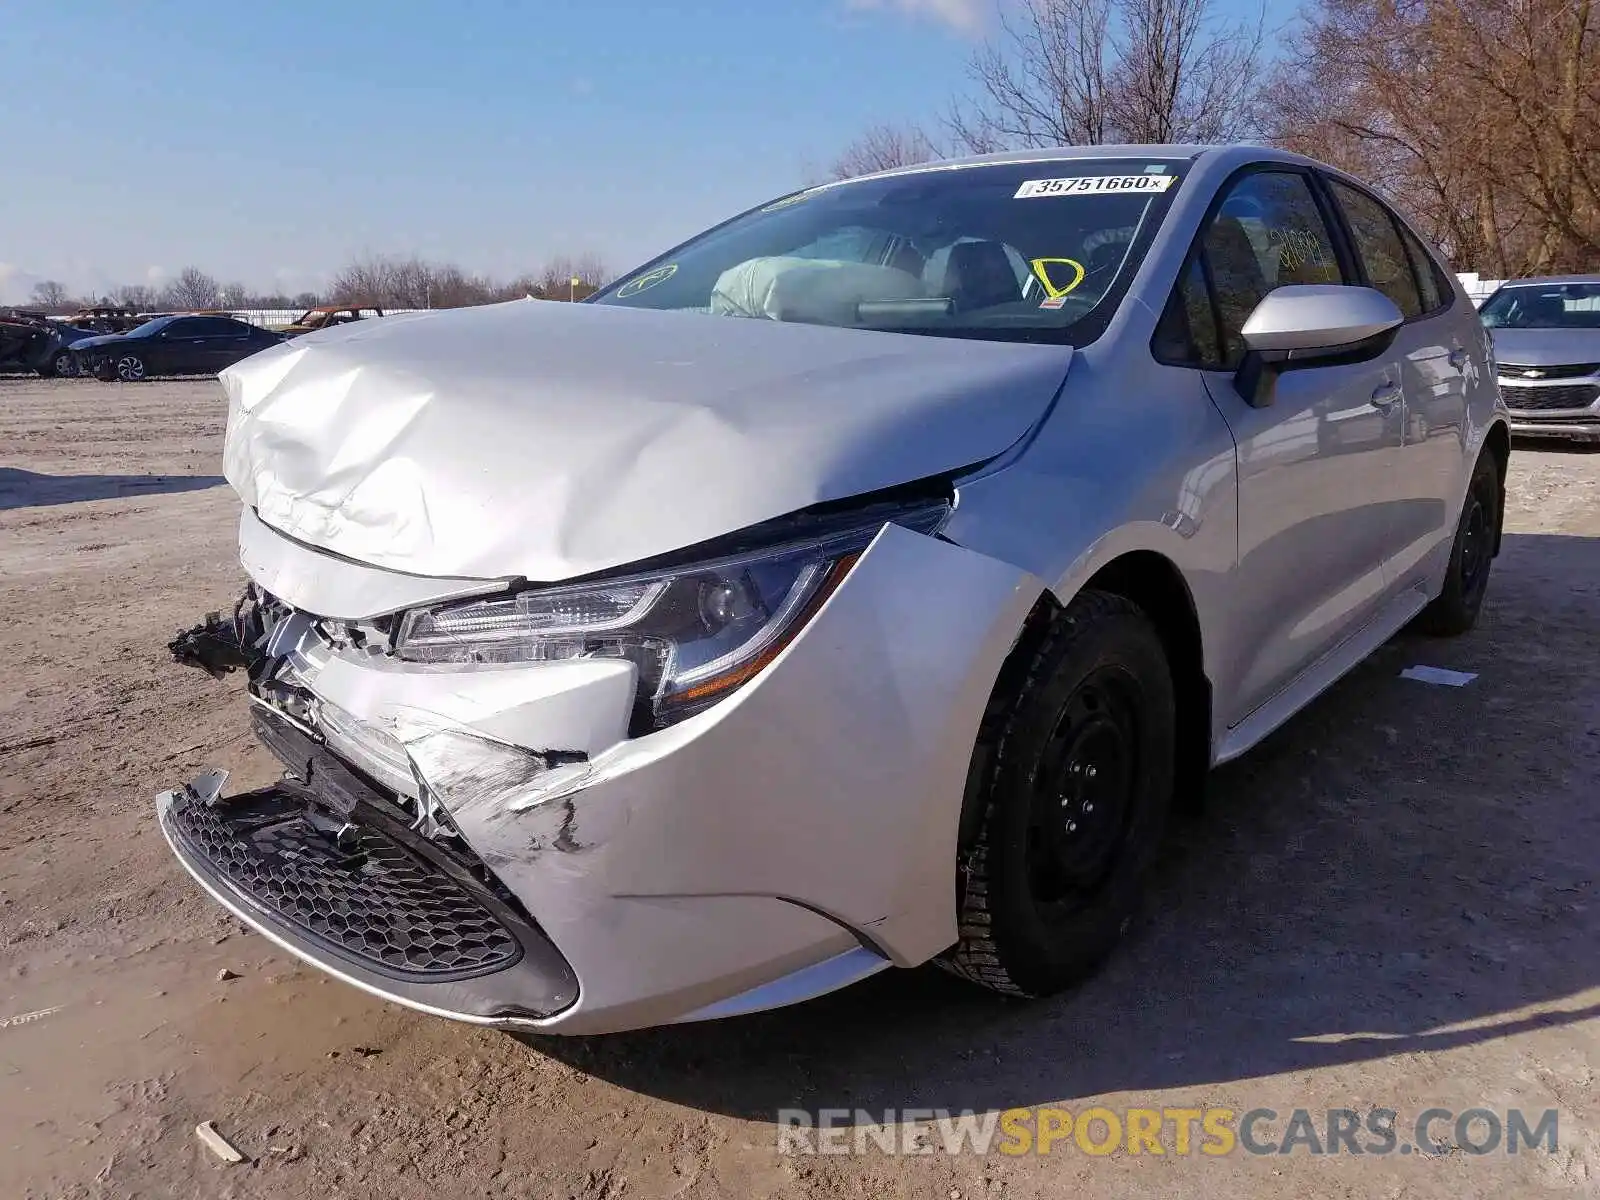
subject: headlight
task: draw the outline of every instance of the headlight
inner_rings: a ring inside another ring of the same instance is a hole
[[[788,538],[701,561],[575,585],[522,590],[509,595],[407,613],[396,640],[396,652],[406,660],[427,663],[520,663],[590,657],[620,657],[636,663],[639,673],[635,727],[661,728],[707,707],[759,672],[793,639],[841,581],[858,556],[887,522],[932,534],[951,511],[947,502],[911,506],[891,505],[853,511],[846,516],[785,523]]]

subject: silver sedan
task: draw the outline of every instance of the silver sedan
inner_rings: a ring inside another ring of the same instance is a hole
[[[159,820],[178,858],[219,902],[289,951],[378,996],[467,1022],[566,1033],[602,1032],[768,1009],[927,960],[999,992],[1039,997],[1067,986],[1106,959],[1128,926],[1170,811],[1195,798],[1210,767],[1244,753],[1406,624],[1457,635],[1474,625],[1498,546],[1509,442],[1482,324],[1438,254],[1361,182],[1304,159],[1251,147],[1129,146],[1043,151],[934,164],[801,191],[732,218],[578,304],[538,301],[402,316],[307,335],[229,368],[225,474],[240,496],[245,598],[173,643],[176,655],[214,673],[244,669],[257,731],[288,768],[279,785],[229,796],[220,769],[158,797]]]
[[[1484,324],[1491,329],[1502,397],[1507,407],[1511,431],[1516,435],[1592,443],[1600,442],[1600,275],[1521,279],[1506,283],[1485,301],[1479,312]]]

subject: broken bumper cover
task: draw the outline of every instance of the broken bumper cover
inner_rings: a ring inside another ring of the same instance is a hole
[[[469,979],[434,982],[400,979],[385,967],[350,963],[205,869],[173,829],[174,798],[162,797],[164,827],[184,863],[228,908],[293,952],[373,992],[428,1011],[482,1023],[563,1033],[599,1033],[751,1012],[817,996],[886,967],[924,962],[955,942],[956,835],[975,735],[997,673],[1043,584],[1025,571],[891,524],[882,531],[810,622],[768,667],[719,704],[656,733],[628,736],[636,680],[632,665],[608,659],[423,669],[379,657],[354,658],[309,644],[290,659],[321,708],[324,752],[349,776],[437,804],[444,819],[535,937],[551,948],[577,981],[577,999],[555,1012],[501,990],[534,956]],[[310,773],[349,807],[340,775],[313,765]],[[271,747],[298,774],[303,750]]]
[[[348,822],[318,820],[318,810],[291,784],[224,799],[219,795],[225,772],[215,771],[157,799],[161,828],[178,859],[215,899],[275,942],[320,967],[367,990],[433,1012],[477,1022],[551,1016],[575,1002],[578,984],[569,967],[543,934],[466,871],[378,811],[361,803]]]

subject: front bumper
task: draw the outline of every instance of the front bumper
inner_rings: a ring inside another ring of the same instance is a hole
[[[627,737],[635,681],[630,663],[585,659],[510,667],[421,668],[379,656],[344,656],[307,636],[287,658],[329,718],[313,730],[332,765],[308,770],[312,782],[342,770],[331,807],[349,809],[353,778],[388,804],[410,816],[417,835],[436,822],[458,837],[504,910],[494,916],[522,945],[522,958],[465,979],[416,979],[338,954],[272,903],[251,895],[231,869],[177,837],[174,814],[193,800],[182,790],[162,796],[163,826],[185,866],[234,913],[304,959],[389,999],[461,1020],[555,1032],[595,1033],[752,1011],[820,994],[889,965],[922,963],[955,941],[956,838],[967,773],[979,720],[1002,662],[1043,584],[1025,572],[946,543],[889,525],[810,623],[766,670],[721,704],[656,734]],[[304,750],[273,747],[296,770]],[[576,999],[564,1000],[564,974],[576,981]]]
[[[114,375],[117,355],[102,346],[81,351],[72,350],[76,374],[82,376],[104,378],[108,375]]]
[[[1499,379],[1500,390],[1507,407],[1510,432],[1521,437],[1600,442],[1600,375],[1575,376],[1559,373],[1555,379],[1530,379],[1521,373],[1527,368],[1513,368],[1519,374]]]
[[[157,799],[161,828],[179,861],[216,900],[279,944],[346,981],[423,1009],[486,1024],[507,1017],[555,1015],[577,998],[577,982],[569,967],[538,929],[464,864],[409,828],[409,822],[375,790],[360,798],[346,822],[311,802],[304,789],[288,783],[225,800],[220,795],[226,772],[215,771]],[[265,740],[302,736],[286,726]],[[306,741],[308,755],[327,754]]]
[[[1513,410],[1510,414],[1509,429],[1512,434],[1519,437],[1551,439],[1585,442],[1600,442],[1600,418],[1590,421],[1554,420],[1528,420]]]

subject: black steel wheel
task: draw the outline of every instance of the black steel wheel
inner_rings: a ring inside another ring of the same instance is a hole
[[[1464,500],[1441,594],[1419,615],[1417,624],[1422,631],[1439,636],[1458,636],[1471,630],[1476,624],[1486,593],[1493,559],[1497,551],[1502,517],[1500,479],[1497,461],[1486,447],[1476,465]]]
[[[970,845],[963,847],[959,881],[960,942],[940,960],[948,970],[998,991],[1035,996],[1055,992],[1085,976],[1112,950],[1131,921],[1171,806],[1174,783],[1176,704],[1171,674],[1157,630],[1138,607],[1119,595],[1083,592],[1062,612],[1034,656],[1027,678],[1003,715],[984,787],[982,820]]]

